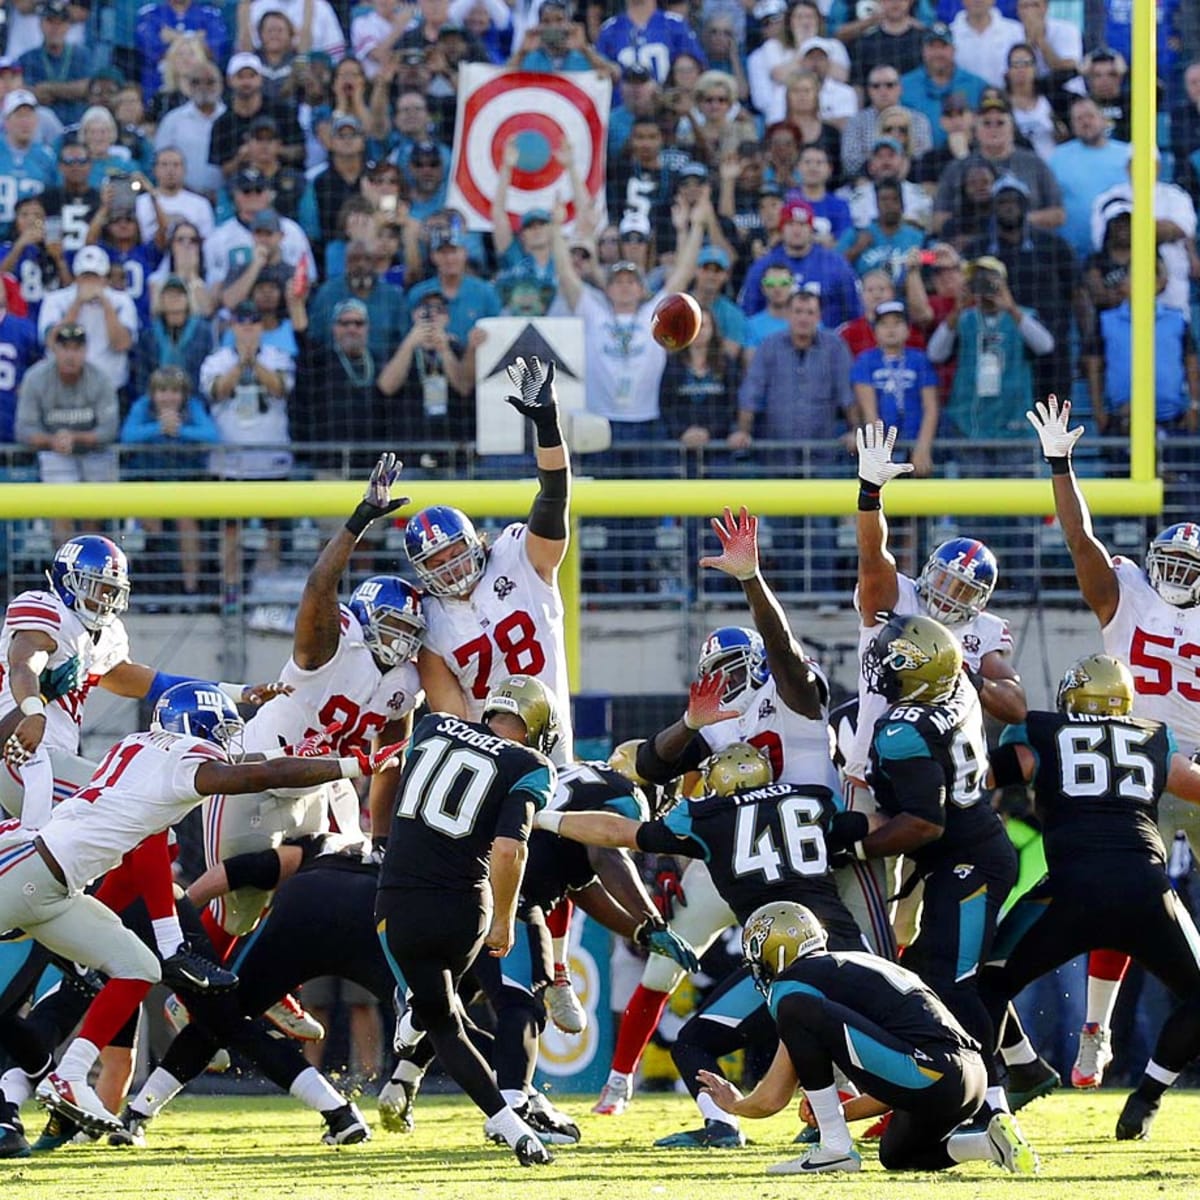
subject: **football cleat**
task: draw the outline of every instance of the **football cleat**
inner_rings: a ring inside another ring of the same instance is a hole
[[[865,1130],[861,1136],[863,1141],[877,1141],[881,1139],[886,1131],[892,1119],[892,1111],[882,1115]]]
[[[1061,1086],[1061,1078],[1056,1070],[1047,1062],[1040,1057],[1031,1063],[1013,1065],[1008,1067],[1008,1078],[1005,1088],[1011,1110],[1015,1113],[1033,1101],[1049,1094]]]
[[[540,1165],[551,1165],[554,1161],[554,1157],[534,1134],[530,1133],[521,1136],[513,1148],[513,1152],[519,1164],[525,1167]]]
[[[820,1132],[818,1127],[805,1125],[796,1136],[793,1140],[793,1144],[812,1145],[818,1145],[820,1140]]]
[[[361,1113],[353,1103],[348,1102],[340,1107],[321,1113],[328,1127],[322,1137],[322,1143],[331,1146],[339,1146],[356,1144],[370,1139],[371,1135],[370,1130]]]
[[[178,1035],[190,1022],[190,1015],[185,1004],[176,994],[171,993],[164,1002],[164,1015],[169,1026]],[[213,1056],[205,1069],[212,1073],[223,1073],[231,1068],[232,1062],[228,1049],[220,1048]]]
[[[557,1145],[575,1145],[581,1140],[581,1132],[579,1126],[566,1114],[552,1105],[543,1094],[535,1092],[529,1095],[526,1106],[521,1114],[529,1126],[544,1144]]]
[[[704,1126],[698,1129],[682,1131],[656,1140],[654,1146],[660,1148],[705,1149],[727,1149],[740,1148],[745,1145],[745,1138],[737,1127],[730,1124],[712,1119],[706,1119]]]
[[[1039,1168],[1038,1156],[1024,1137],[1014,1117],[1008,1113],[996,1112],[988,1122],[987,1135],[999,1164],[1012,1174],[1036,1174]]]
[[[288,994],[264,1012],[264,1017],[278,1029],[286,1035],[301,1041],[322,1041],[326,1035],[325,1027],[317,1019],[307,1012],[295,998]]]
[[[830,1149],[818,1143],[805,1154],[800,1157],[771,1165],[765,1170],[768,1175],[805,1175],[832,1172],[857,1172],[861,1170],[862,1162],[861,1157],[857,1151],[851,1148],[844,1152]]]
[[[30,1145],[25,1136],[24,1128],[19,1116],[18,1105],[5,1103],[0,1106],[0,1158],[22,1158],[30,1156],[32,1152]]]
[[[125,1146],[143,1148],[146,1144],[145,1129],[151,1118],[132,1109],[127,1105],[121,1117],[121,1128],[109,1134],[108,1143],[113,1146]]]
[[[587,1013],[574,991],[568,971],[564,968],[556,968],[553,982],[544,992],[544,998],[547,1014],[559,1030],[568,1034],[580,1034],[587,1028]]]
[[[1076,1059],[1071,1072],[1071,1085],[1082,1090],[1100,1087],[1106,1069],[1113,1059],[1110,1032],[1094,1022],[1089,1022],[1082,1027]]]
[[[591,1110],[593,1114],[614,1116],[621,1115],[631,1102],[633,1093],[633,1080],[631,1076],[613,1071],[604,1086],[596,1103]]]
[[[393,1077],[380,1090],[377,1103],[381,1126],[388,1132],[411,1133],[414,1127],[414,1105],[421,1083],[420,1078],[412,1082]]]
[[[1143,1140],[1149,1137],[1151,1127],[1159,1107],[1159,1099],[1147,1100],[1135,1090],[1127,1099],[1117,1122],[1115,1134],[1117,1140]]]
[[[71,1142],[80,1131],[79,1126],[73,1121],[56,1112],[51,1112],[43,1130],[32,1146],[32,1152],[36,1154],[54,1151]]]
[[[176,989],[208,994],[218,994],[229,991],[237,986],[238,980],[234,973],[199,954],[185,941],[177,951],[162,962],[162,981],[166,986]]]
[[[112,1132],[120,1128],[120,1120],[107,1110],[92,1087],[85,1080],[67,1080],[56,1072],[51,1072],[39,1084],[34,1095],[42,1106],[70,1118],[85,1132],[98,1134]]]

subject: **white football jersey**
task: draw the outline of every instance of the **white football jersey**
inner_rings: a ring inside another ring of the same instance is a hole
[[[381,672],[364,639],[361,625],[345,605],[340,606],[341,628],[338,647],[331,660],[315,670],[303,670],[290,657],[280,674],[280,681],[293,686],[293,693],[270,700],[247,722],[244,741],[246,752],[262,753],[289,745],[338,721],[344,726],[335,739],[335,753],[347,754],[353,749],[368,752],[372,740],[386,724],[412,711],[423,699],[416,664],[410,661]]]
[[[553,690],[559,709],[560,741],[553,755],[555,763],[573,758],[562,600],[556,588],[541,578],[529,560],[525,549],[526,525],[514,522],[504,529],[489,550],[485,570],[469,596],[461,599],[424,595],[422,608],[426,621],[425,646],[441,657],[457,678],[467,698],[469,720],[479,720],[490,687],[510,674],[522,673],[536,677]]]
[[[118,864],[124,855],[146,838],[176,824],[203,800],[195,787],[195,773],[204,762],[228,760],[216,744],[177,734],[141,732],[128,736],[108,751],[88,785],[60,803],[38,833],[63,871],[69,891],[76,892]]]
[[[1134,716],[1165,722],[1175,736],[1180,753],[1190,756],[1200,745],[1200,607],[1182,608],[1170,604],[1161,598],[1140,566],[1128,559],[1118,556],[1113,563],[1119,590],[1117,610],[1101,632],[1105,652],[1129,664],[1135,683]]]
[[[835,796],[840,795],[840,787],[832,756],[832,737],[826,710],[816,719],[805,717],[787,707],[779,697],[775,678],[771,678],[753,693],[751,701],[741,716],[704,727],[699,734],[714,753],[734,742],[746,742],[758,748],[770,760],[775,781],[801,785],[814,784],[829,787]],[[825,680],[814,664],[813,669]]]
[[[974,670],[979,670],[982,659],[993,651],[1010,656],[1014,645],[1007,621],[988,612],[983,612],[969,621],[947,627],[957,638],[962,649],[964,662]],[[844,775],[865,781],[871,740],[875,724],[889,706],[884,697],[870,690],[860,670],[858,687],[859,695],[859,711],[855,736],[846,756]],[[894,610],[897,615],[929,615],[918,594],[916,581],[902,574],[898,574],[898,599]],[[879,626],[862,624],[859,634],[859,659],[860,665],[866,648],[878,632]],[[856,609],[859,601],[855,592]]]
[[[129,659],[129,642],[125,628],[119,618],[102,628],[95,637],[83,625],[73,610],[66,607],[55,592],[48,590],[30,590],[15,597],[7,606],[0,638],[0,676],[4,677],[0,691],[0,712],[6,713],[16,706],[12,693],[7,669],[9,649],[15,633],[25,630],[46,633],[56,644],[45,665],[53,670],[78,655],[83,667],[83,681],[78,688],[47,705],[45,733],[42,744],[47,748],[76,753],[79,746],[79,731],[87,695],[107,671]]]

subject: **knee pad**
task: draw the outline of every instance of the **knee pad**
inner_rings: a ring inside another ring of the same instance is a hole
[[[243,888],[211,901],[209,907],[218,925],[227,933],[235,937],[245,936],[254,930],[266,909],[272,892],[253,888]]]
[[[230,892],[250,888],[266,892],[272,892],[278,884],[281,868],[279,857],[274,849],[266,849],[237,855],[224,861],[224,865]]]

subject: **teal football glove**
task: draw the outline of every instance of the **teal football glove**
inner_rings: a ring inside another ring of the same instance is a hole
[[[654,954],[668,957],[689,972],[698,971],[700,966],[699,960],[693,948],[688,942],[677,935],[658,919],[646,919],[635,931],[633,939],[636,944]]]
[[[87,673],[83,663],[78,655],[74,655],[57,667],[44,669],[39,676],[39,693],[46,702],[54,701],[82,687],[86,679]]]

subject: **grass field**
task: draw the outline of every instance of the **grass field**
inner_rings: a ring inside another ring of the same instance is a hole
[[[372,1142],[336,1151],[319,1144],[320,1121],[287,1098],[212,1098],[180,1101],[151,1126],[146,1150],[119,1150],[103,1146],[71,1146],[50,1155],[0,1162],[0,1194],[30,1200],[136,1197],[140,1200],[357,1200],[399,1197],[517,1200],[777,1200],[802,1194],[811,1200],[924,1200],[933,1195],[950,1200],[1158,1200],[1200,1200],[1200,1092],[1169,1094],[1148,1143],[1116,1143],[1111,1134],[1125,1093],[1058,1093],[1023,1112],[1021,1124],[1043,1158],[1039,1178],[1016,1178],[977,1163],[937,1175],[884,1174],[868,1146],[861,1175],[798,1179],[765,1177],[766,1165],[793,1156],[789,1141],[797,1127],[788,1115],[745,1125],[755,1144],[741,1151],[658,1151],[649,1145],[655,1137],[694,1124],[695,1109],[680,1096],[639,1097],[629,1114],[615,1119],[588,1115],[591,1098],[555,1098],[580,1121],[584,1136],[580,1146],[559,1151],[554,1166],[523,1171],[504,1150],[483,1143],[479,1114],[460,1098],[421,1097],[416,1132],[407,1137],[376,1130]],[[28,1106],[25,1114],[31,1138],[40,1126],[38,1112]],[[373,1103],[362,1105],[373,1122]]]

